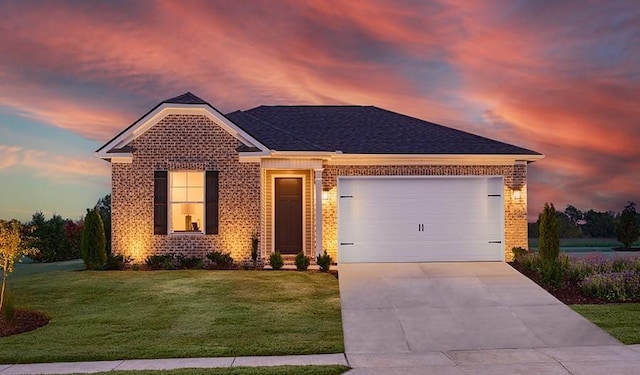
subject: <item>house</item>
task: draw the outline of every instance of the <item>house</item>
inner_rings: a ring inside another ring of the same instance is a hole
[[[115,253],[130,255],[139,263],[152,254],[170,253],[202,257],[213,249],[231,253],[236,261],[249,260],[252,234],[259,234],[261,259],[278,250],[289,259],[301,251],[312,257],[325,250],[339,262],[502,261],[510,257],[510,250],[517,246],[527,247],[527,165],[544,157],[536,152],[371,106],[266,106],[224,114],[190,92],[162,102],[96,151],[97,157],[110,161],[112,168],[112,248]]]

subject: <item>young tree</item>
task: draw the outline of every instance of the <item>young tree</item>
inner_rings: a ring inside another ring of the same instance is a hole
[[[104,227],[106,242],[106,251],[107,255],[111,255],[111,194],[107,194],[102,198],[99,199],[96,205],[100,214]]]
[[[86,268],[89,269],[98,269],[102,267],[107,259],[106,250],[106,244],[105,233],[103,223],[97,208],[90,210],[88,208],[84,222],[84,226],[81,244],[82,257]]]
[[[540,223],[539,230],[540,234],[538,247],[540,255],[543,260],[552,261],[556,260],[559,254],[559,239],[556,212],[553,204],[545,203],[543,211],[540,215],[539,221]]]
[[[617,239],[628,249],[637,240],[640,235],[640,224],[638,223],[638,219],[636,211],[636,206],[635,202],[629,202],[624,208],[619,218],[616,228]]]
[[[3,273],[2,279],[2,283],[0,291],[0,311],[4,303],[4,298],[6,287],[6,281],[9,273],[13,271],[15,263],[23,256],[36,254],[37,250],[28,246],[22,233],[22,226],[19,221],[15,220],[8,221],[0,220],[0,267]]]

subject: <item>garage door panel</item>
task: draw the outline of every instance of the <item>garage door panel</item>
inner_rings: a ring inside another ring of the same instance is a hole
[[[503,177],[465,178],[435,177],[420,178],[384,177],[380,178],[353,178],[339,179],[338,227],[339,231],[339,262],[386,262],[464,260],[504,260],[502,243],[504,223],[503,192]]]

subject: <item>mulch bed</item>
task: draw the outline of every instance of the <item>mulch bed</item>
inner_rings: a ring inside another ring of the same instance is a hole
[[[0,314],[0,337],[13,335],[31,331],[48,324],[50,320],[49,316],[45,313],[36,311],[16,309],[14,320],[11,322],[7,322],[3,314]]]
[[[538,274],[534,271],[526,269],[516,262],[510,263],[510,265],[524,275],[546,290],[560,301],[567,305],[576,304],[603,304],[610,303],[609,301],[586,295],[582,291],[577,281],[573,280],[567,280],[562,288],[551,290],[546,288],[540,281]]]

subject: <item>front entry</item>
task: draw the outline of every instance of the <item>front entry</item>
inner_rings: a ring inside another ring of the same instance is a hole
[[[302,251],[302,229],[303,225],[302,190],[302,178],[288,178],[275,178],[275,250],[283,254],[296,254]]]

